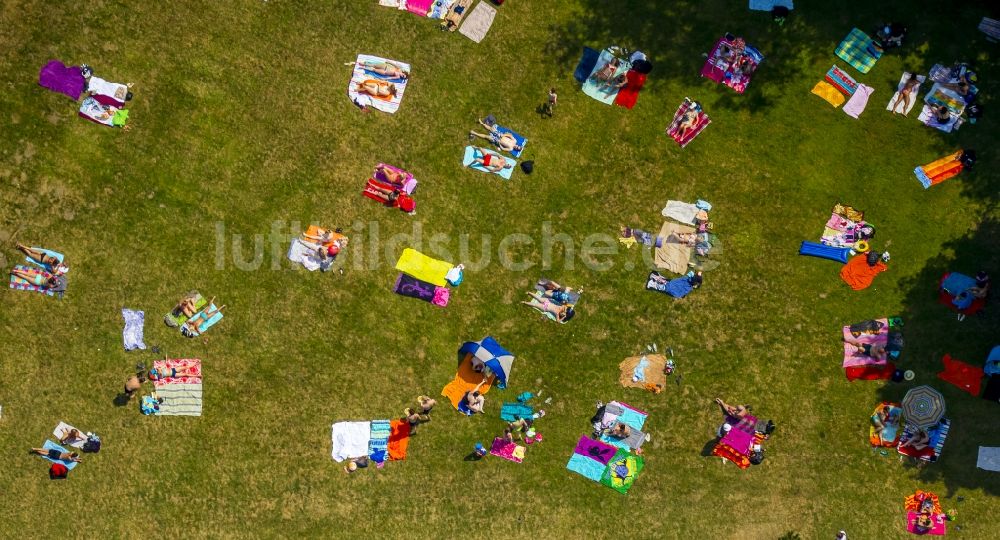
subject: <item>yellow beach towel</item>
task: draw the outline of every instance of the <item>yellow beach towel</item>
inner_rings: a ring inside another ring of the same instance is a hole
[[[819,81],[810,92],[822,98],[833,106],[838,107],[844,103],[846,99],[844,95],[833,86],[825,81]]]
[[[395,267],[398,270],[413,277],[440,287],[445,287],[447,284],[445,277],[448,272],[454,265],[449,263],[431,258],[411,248],[405,248]]]

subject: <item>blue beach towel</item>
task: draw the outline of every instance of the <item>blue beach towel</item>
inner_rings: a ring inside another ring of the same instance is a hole
[[[512,403],[508,402],[503,404],[501,409],[500,416],[501,419],[508,422],[512,422],[519,418],[531,419],[534,413],[534,411],[531,406],[520,403]]]
[[[466,146],[463,158],[463,166],[472,168],[481,172],[491,173],[491,171],[480,165],[471,166],[477,157],[482,157],[481,151],[472,146]],[[513,172],[518,162],[512,158],[496,154],[504,159],[510,167],[505,168],[498,172],[494,173],[506,180],[510,180]]]
[[[67,470],[73,470],[78,463],[77,462],[56,460],[51,459],[46,456],[38,456],[53,463],[58,463],[66,466]],[[43,443],[43,448],[49,450],[57,450],[61,452],[67,452],[67,450],[56,443],[50,440],[46,440],[44,444]]]
[[[585,82],[592,72],[600,56],[600,52],[584,46],[582,55],[574,73],[574,79],[581,84]]]
[[[514,151],[510,152],[513,157],[519,157],[523,152],[524,147],[527,141],[525,138],[516,132],[506,127],[496,124],[495,128],[500,134],[508,133],[516,139],[517,145],[521,147],[521,150]]]
[[[196,332],[189,332],[187,325],[181,325],[181,333],[188,337],[195,337],[204,333],[221,320],[224,316],[222,312],[217,312],[207,320],[203,320],[202,314],[208,311],[212,311],[217,309],[216,305],[213,303],[194,316],[197,317],[201,317],[203,321],[198,324]]]
[[[577,473],[595,482],[599,482],[607,465],[605,465],[588,457],[574,453],[569,460],[566,467],[569,470]]]
[[[64,262],[64,255],[54,251],[37,247],[32,247],[31,249],[37,250],[49,256],[56,258],[60,264]],[[53,271],[52,265],[43,264],[30,257],[26,257],[25,260],[29,263],[42,268],[49,272]]]
[[[618,421],[627,424],[633,428],[641,430],[647,417],[647,415],[627,407],[623,407],[623,413],[618,417]]]

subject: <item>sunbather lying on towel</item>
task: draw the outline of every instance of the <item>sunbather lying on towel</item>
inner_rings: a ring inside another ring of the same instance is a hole
[[[351,66],[358,65],[364,69],[372,72],[389,79],[407,79],[409,75],[407,71],[397,64],[390,61],[367,61],[363,60],[359,62],[351,62],[344,64]]]
[[[46,457],[51,460],[69,462],[82,462],[82,460],[77,452],[62,452],[58,449],[32,448],[31,453]]]
[[[867,343],[851,340],[846,340],[846,342],[856,348],[856,352],[877,360],[886,360],[887,356],[887,350],[885,345],[877,343]]]
[[[87,439],[87,436],[75,428],[63,428],[58,441],[62,445],[71,445]]]
[[[193,294],[189,294],[180,300],[176,306],[171,310],[171,314],[175,317],[185,316],[189,318],[193,316],[198,310],[196,303],[198,296]],[[213,297],[209,304],[214,302],[215,297]]]
[[[874,430],[875,435],[878,436],[880,443],[885,443],[882,434],[883,432],[888,425],[893,425],[897,423],[897,419],[892,414],[892,407],[888,405],[884,405],[877,413],[871,416],[871,420]]]
[[[366,188],[366,189],[372,192],[382,195],[385,201],[384,206],[405,208],[410,205],[405,201],[412,200],[411,198],[400,190],[395,188],[389,189],[383,188],[370,182]]]
[[[14,267],[10,271],[10,275],[24,280],[31,284],[53,292],[60,293],[66,291],[67,281],[63,275],[56,275],[45,272],[28,272],[22,269]]]
[[[480,166],[493,173],[497,173],[504,169],[513,168],[513,165],[510,163],[501,155],[480,147],[474,147],[481,156],[474,157],[473,161],[468,166]]]
[[[382,175],[390,184],[402,186],[409,180],[410,176],[403,172],[381,164],[375,168],[375,176]]]
[[[148,373],[149,380],[156,381],[167,378],[190,377],[201,377],[198,368],[194,366],[183,366],[179,368],[175,367],[163,368],[151,368]]]
[[[591,75],[591,78],[599,82],[607,82],[613,78],[620,65],[620,60],[617,58],[613,58],[612,60],[605,64],[602,68]]]
[[[628,81],[627,75],[624,72],[616,77],[614,77],[610,80],[604,81],[598,87],[607,91],[617,91],[623,88],[627,85]]]
[[[356,87],[356,92],[367,94],[378,99],[387,100],[394,98],[397,94],[397,89],[394,83],[372,79],[367,79],[358,83]]]
[[[465,405],[473,414],[478,413],[482,413],[485,402],[485,397],[478,391],[489,379],[489,377],[484,377],[482,381],[471,391],[467,392],[462,398]]]
[[[531,301],[522,301],[522,303],[546,313],[552,313],[558,322],[568,322],[576,314],[572,305],[561,305],[550,299],[544,296],[540,292],[534,291],[526,293],[531,297]]]
[[[518,145],[515,137],[509,133],[505,132],[501,132],[493,125],[488,124],[479,118],[479,122],[490,134],[482,134],[478,133],[473,130],[469,131],[470,140],[474,137],[478,137],[490,141],[501,150],[509,152],[516,152],[522,150],[522,146]]]
[[[192,317],[186,322],[182,328],[183,333],[193,335],[198,335],[198,328],[200,324],[210,319],[215,315],[223,310],[227,306],[225,305],[215,308],[208,308]],[[207,305],[212,306],[211,302]]]
[[[62,275],[68,271],[68,267],[63,264],[57,257],[50,255],[44,251],[37,249],[31,248],[17,242],[16,248],[28,257],[42,265],[47,266],[52,269],[52,273],[56,275]]]
[[[573,290],[572,287],[564,287],[553,281],[546,281],[544,285],[546,290],[541,294],[546,298],[551,299],[558,304],[561,305],[567,304],[570,300],[570,292]],[[583,293],[582,289],[576,292]]]
[[[696,102],[692,102],[690,107],[676,120],[676,138],[683,140],[687,135],[689,131],[696,128],[698,123],[699,117],[701,110],[700,104]]]
[[[325,245],[338,240],[342,241],[342,245],[346,245],[347,241],[346,237],[342,237],[342,229],[338,228],[332,231],[328,229],[319,228],[317,229],[318,235],[310,235],[303,232],[302,237],[306,240],[308,240],[318,244]]]
[[[891,106],[891,109],[894,114],[899,114],[897,109],[900,103],[903,105],[902,110],[907,112],[911,99],[911,95],[914,89],[920,85],[920,82],[917,78],[916,74],[912,73],[903,86],[899,91],[898,96]]]
[[[608,434],[612,437],[619,439],[627,439],[631,434],[631,427],[623,422],[618,422],[614,427],[609,430]]]

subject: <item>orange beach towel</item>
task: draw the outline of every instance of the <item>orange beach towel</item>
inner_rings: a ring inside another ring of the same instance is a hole
[[[390,426],[390,434],[387,448],[390,461],[403,460],[406,458],[410,434],[410,424],[406,421],[396,419],[391,421]]]
[[[321,231],[325,230],[318,226],[314,225],[310,225],[307,229],[304,234],[310,236],[317,237],[321,236]],[[330,241],[324,244],[323,243],[324,247],[330,247],[336,241],[346,237],[339,233],[332,233],[332,237]],[[316,242],[309,240],[307,240],[314,243]]]
[[[466,393],[474,389],[483,379],[483,374],[475,372],[473,368],[471,354],[468,354],[462,361],[454,379],[445,386],[442,390],[442,396],[447,397],[456,409]],[[491,387],[492,380],[488,380],[478,391],[482,394],[486,394]]]
[[[863,290],[871,285],[876,275],[889,269],[881,260],[874,266],[868,266],[865,254],[859,254],[851,259],[842,269],[840,273],[840,278],[854,290]]]

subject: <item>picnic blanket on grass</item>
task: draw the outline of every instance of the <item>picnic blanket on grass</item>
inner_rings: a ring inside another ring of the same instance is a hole
[[[395,269],[408,275],[436,286],[443,287],[447,286],[446,274],[456,265],[429,257],[411,248],[405,248],[395,266]]]
[[[61,299],[65,291],[56,291],[43,285],[37,285],[20,277],[9,275],[9,288],[17,290],[37,292],[50,296],[57,296]],[[26,272],[32,276],[41,276],[46,280],[52,275],[38,268],[24,265],[15,265],[14,268]],[[65,280],[64,275],[61,279]]]
[[[496,15],[496,9],[485,2],[480,1],[473,9],[472,12],[467,15],[458,32],[467,37],[476,43],[480,43],[486,36],[493,22]]]
[[[709,54],[700,75],[715,82],[724,84],[742,95],[749,84],[753,74],[764,58],[760,51],[752,46],[744,44],[742,50],[736,53],[735,58],[726,60],[722,52],[722,45],[732,48],[736,46],[735,41],[741,38],[728,39],[727,35],[718,40]],[[735,66],[740,63],[739,69]]]
[[[947,518],[946,514],[940,513],[932,515],[932,521],[933,525],[929,531],[922,532],[917,527],[917,519],[919,516],[918,512],[907,511],[907,523],[906,528],[907,532],[917,535],[927,534],[928,535],[946,535],[946,524]]]
[[[81,104],[79,110],[79,116],[97,123],[111,127],[122,127],[126,125],[129,113],[128,109],[122,109],[114,106],[101,104],[95,97],[87,97]]]
[[[595,76],[602,69],[616,57],[608,48],[600,52],[599,58],[593,69],[584,82],[582,86],[583,92],[594,99],[609,105],[614,102],[620,90],[614,86],[606,84],[602,81],[598,81]],[[609,79],[611,82],[631,69],[630,63],[625,60],[619,60],[620,63]]]
[[[487,151],[477,147],[469,145],[465,147],[463,158],[463,166],[468,167],[483,172],[497,174],[506,180],[510,180],[515,167],[518,162],[514,159],[495,152]],[[480,164],[474,164],[475,159],[484,157],[487,153],[492,156],[491,160],[503,160],[505,163],[505,167],[495,172]]]
[[[410,424],[406,421],[397,419],[390,422],[390,434],[387,446],[389,460],[394,461],[404,460],[406,458],[411,428]]]
[[[399,108],[409,79],[391,79],[363,68],[363,63],[367,62],[372,64],[379,63],[391,63],[410,73],[410,65],[406,63],[365,54],[359,54],[354,66],[348,90],[349,97],[356,103],[366,103],[378,110],[388,113],[395,113]],[[358,85],[371,80],[378,82],[382,85],[393,84],[396,90],[395,95],[383,98],[373,96],[358,91]]]
[[[457,410],[461,410],[459,406],[466,393],[473,390],[483,379],[483,373],[477,373],[473,368],[471,353],[465,357],[459,365],[455,378],[442,389],[442,396],[447,397],[452,404]],[[489,380],[480,387],[479,391],[483,396],[489,391],[492,385],[492,380]]]
[[[926,165],[920,166],[914,169],[914,173],[921,184],[925,189],[940,183],[957,175],[963,170],[964,166],[961,161],[963,150],[959,150],[951,154]]]
[[[654,265],[658,268],[664,269],[677,274],[683,274],[687,272],[693,249],[691,246],[677,242],[675,235],[679,234],[696,232],[693,227],[665,221],[660,231],[659,236],[664,239],[662,245],[654,249]]]
[[[666,129],[666,133],[679,144],[682,148],[685,147],[699,135],[712,121],[704,111],[698,111],[695,127],[689,129],[682,135],[679,128],[681,118],[693,104],[692,100],[686,97],[677,110],[670,125]]]
[[[81,94],[85,91],[87,84],[83,76],[79,66],[67,66],[57,60],[51,60],[42,67],[39,73],[39,85],[50,90],[66,95],[75,101],[79,100]]]
[[[619,365],[620,370],[619,381],[622,386],[634,388],[645,389],[657,386],[666,387],[667,377],[664,371],[667,359],[664,355],[656,354],[646,355],[629,357],[623,360]]]
[[[630,453],[623,449],[619,449],[610,462],[602,475],[600,482],[604,485],[613,489],[625,495],[632,486],[644,467],[644,460],[643,456]]]
[[[122,315],[125,322],[125,326],[123,330],[123,337],[124,347],[126,351],[137,349],[145,350],[146,346],[143,341],[144,337],[144,312],[123,308]]]
[[[501,437],[496,437],[491,445],[490,454],[517,463],[522,463],[525,455],[526,448],[513,442],[505,442]]]
[[[362,422],[340,422],[332,424],[331,434],[332,440],[332,459],[339,462],[352,458],[367,456],[370,439],[370,422],[364,421]]]
[[[593,71],[600,57],[601,53],[598,51],[589,47],[584,47],[580,60],[574,72],[574,79],[578,82],[582,84],[585,82]]]
[[[53,431],[53,436],[58,440],[62,438],[65,432],[70,432],[77,428],[64,422],[60,421],[59,423]],[[84,430],[77,430],[84,436],[79,439],[71,439],[66,442],[67,445],[81,450],[87,440]]]
[[[907,72],[903,72],[898,85],[897,90],[892,97],[887,105],[886,110],[894,112],[899,112],[900,103],[897,103],[902,91],[910,77],[911,73]],[[917,75],[917,84],[909,91],[910,98],[905,110],[901,111],[904,116],[909,114],[917,100],[921,85],[926,81],[926,76],[922,75]],[[892,108],[894,103],[896,103],[896,109]]]
[[[862,290],[868,287],[873,283],[875,276],[889,269],[880,259],[875,266],[868,266],[866,259],[866,254],[859,254],[849,260],[840,271],[840,278],[854,290]]]
[[[882,47],[866,34],[857,28],[853,28],[850,32],[835,50],[835,54],[860,72],[865,73],[869,72],[883,53]]]
[[[153,362],[153,368],[162,373],[168,373],[173,369],[179,369],[184,368],[190,370],[195,367],[196,376],[174,377],[163,377],[153,381],[156,397],[164,399],[155,414],[159,416],[201,416],[203,403],[201,368],[201,361],[197,359],[170,359],[166,360]]]
[[[440,287],[405,274],[406,273],[400,273],[393,287],[393,292],[400,295],[421,300],[443,308],[449,304],[450,292],[446,287]]]
[[[41,458],[52,463],[56,463],[64,465],[69,470],[73,470],[78,463],[73,461],[65,461],[52,459],[47,456],[40,455]],[[46,440],[42,447],[47,450],[56,450],[62,453],[68,452],[68,450],[56,443],[50,440]]]

